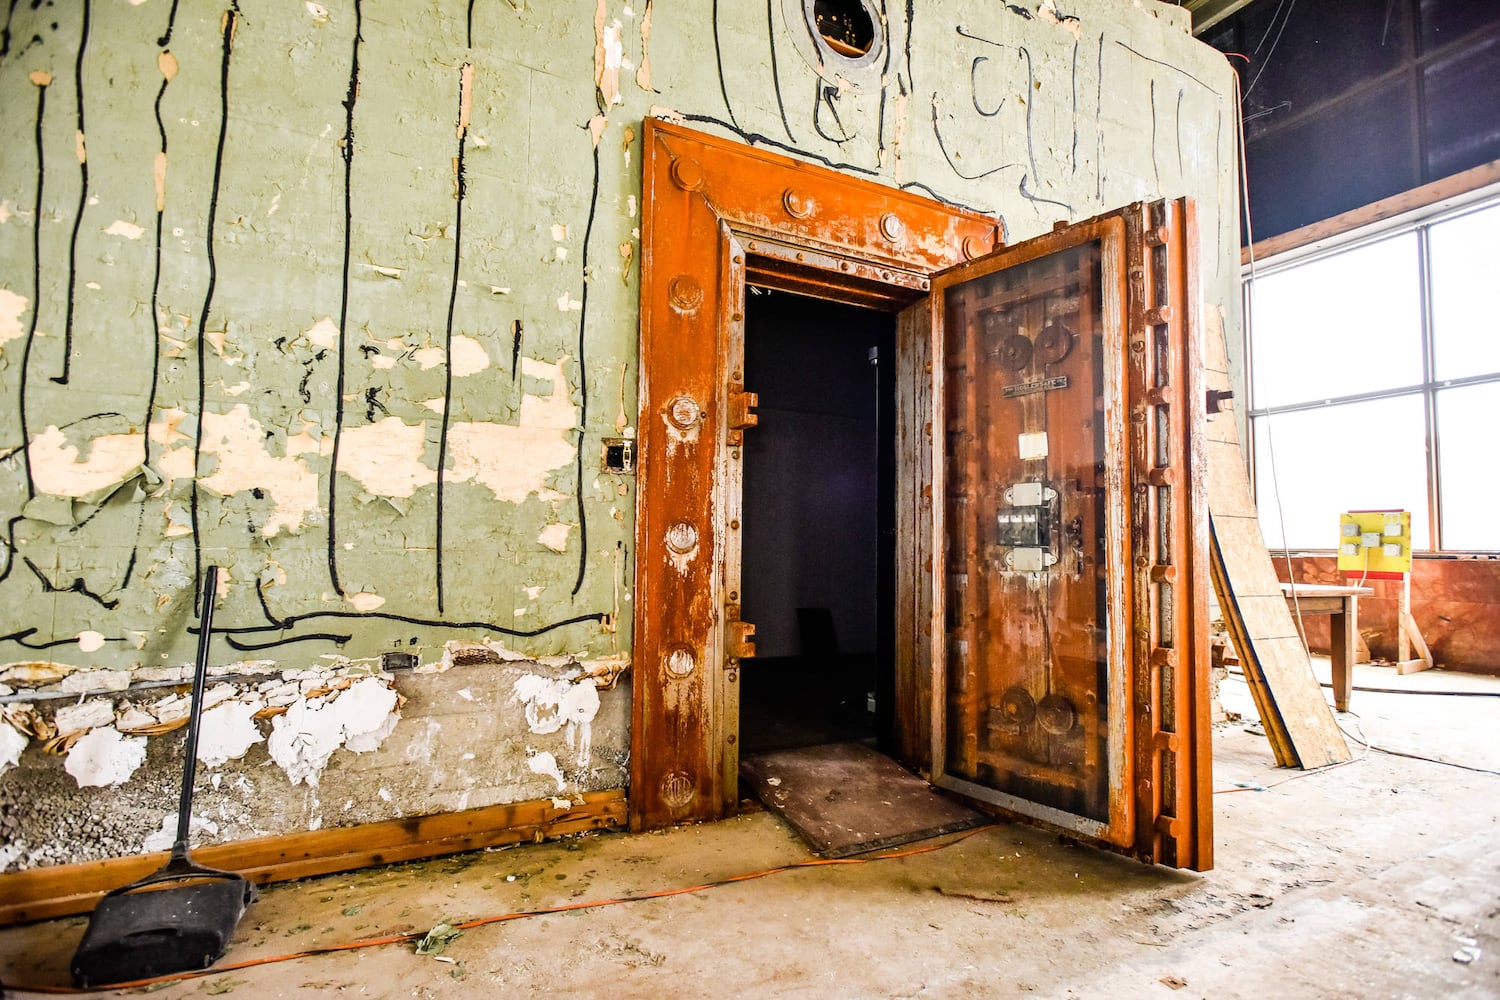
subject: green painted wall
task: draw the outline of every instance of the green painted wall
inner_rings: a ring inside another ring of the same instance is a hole
[[[562,730],[543,733],[518,713],[514,670],[498,662],[565,655],[615,671],[628,662],[634,479],[600,472],[600,438],[634,433],[641,118],[680,115],[710,130],[998,214],[1012,241],[1143,198],[1191,194],[1201,202],[1207,300],[1234,312],[1237,246],[1229,69],[1185,32],[1186,15],[1168,5],[1092,1],[983,5],[944,0],[872,3],[887,21],[887,44],[865,67],[820,58],[797,0],[767,3],[474,0],[50,0],[12,5],[0,62],[0,695],[50,717],[59,701],[45,696],[136,684],[106,695],[118,713],[144,683],[177,677],[192,655],[193,577],[210,562],[227,568],[217,618],[238,674],[379,667],[380,652],[409,652],[428,667],[462,665],[471,702],[476,692],[507,707],[474,733],[493,767],[509,776],[461,802],[462,768],[409,792],[409,812],[547,795],[554,781],[527,766]],[[595,747],[628,748],[628,683],[605,693]],[[0,804],[15,816],[48,766],[31,740],[26,765],[0,777]],[[307,827],[314,806],[300,802],[269,824],[231,825],[220,837]],[[565,770],[570,788],[611,787],[625,774]],[[486,656],[455,657],[447,644],[491,642]],[[572,659],[535,667],[578,681]],[[397,814],[364,801],[355,819]],[[456,710],[428,697],[430,720]],[[49,795],[95,794],[61,783]]]

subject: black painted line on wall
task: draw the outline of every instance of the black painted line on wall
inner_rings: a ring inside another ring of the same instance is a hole
[[[1028,49],[1024,46],[1017,46],[1018,50],[1026,62],[1027,76],[1025,110],[1027,150],[1031,176],[1040,183],[1040,174],[1035,149],[1033,121],[1033,108],[1035,104],[1036,83],[1032,58]]]
[[[517,318],[513,323],[512,368],[512,377],[513,383],[517,380],[519,373],[519,360],[524,334],[523,320]]]
[[[262,643],[246,643],[231,635],[224,636],[226,644],[236,651],[250,652],[267,650],[290,644],[311,641],[331,642],[341,647],[353,638],[351,634],[310,633]]]
[[[815,94],[813,114],[813,125],[819,136],[825,140],[840,146],[852,139],[842,122],[834,102],[838,97],[838,87],[827,83],[819,76],[815,82]],[[843,138],[835,138],[824,129],[821,119],[822,111],[826,104]]]
[[[10,53],[11,42],[11,27],[15,11],[21,0],[10,0],[5,23],[0,29],[0,60]]]
[[[118,600],[109,600],[89,589],[82,577],[76,577],[71,584],[65,587],[53,583],[33,561],[23,555],[22,560],[42,586],[44,593],[76,593],[89,599],[107,610],[115,610],[118,606]]]
[[[1158,115],[1156,103],[1155,81],[1153,77],[1149,82],[1148,92],[1151,115],[1150,142],[1152,168],[1157,193],[1160,197],[1162,189],[1160,171],[1157,156],[1158,130]]]
[[[890,21],[887,0],[881,0],[881,22],[883,26],[884,44],[884,57],[881,70],[880,99],[878,108],[876,165],[881,167],[885,148],[885,122],[888,92],[888,83],[891,58],[891,48],[889,40],[889,25]]]
[[[1117,39],[1115,44],[1125,49],[1134,55],[1146,61],[1172,70],[1183,75],[1211,93],[1213,92],[1213,88],[1201,79],[1188,71],[1172,63],[1150,57],[1140,52],[1124,42]]]
[[[1179,177],[1183,176],[1185,172],[1183,157],[1182,126],[1181,116],[1184,93],[1183,89],[1179,87],[1177,95],[1176,109],[1175,138],[1177,150]]]
[[[474,11],[476,0],[468,0],[466,15],[466,47],[472,49],[473,47],[473,23]]]
[[[46,83],[37,83],[37,105],[34,134],[37,159],[36,181],[32,220],[32,291],[31,316],[22,349],[19,383],[17,391],[17,405],[22,444],[18,447],[22,457],[27,501],[35,498],[35,487],[29,451],[31,441],[27,413],[27,388],[32,347],[36,336],[41,277],[40,231],[45,183],[44,129],[46,94],[51,79]],[[18,551],[15,539],[15,528],[25,516],[19,511],[8,519],[6,527],[6,564],[0,575],[0,582],[4,582],[11,574]]]
[[[717,72],[721,93],[728,116],[737,130],[739,126],[727,90],[723,65],[723,52],[720,39],[719,24],[719,0],[713,0],[712,11],[712,24]]]
[[[0,642],[13,642],[25,648],[33,650],[45,650],[78,643],[77,637],[68,637],[35,643],[26,641],[39,630],[34,627],[29,627],[0,637]],[[108,637],[101,640],[106,643],[116,643],[128,641],[125,637]]]
[[[904,58],[906,73],[907,85],[912,93],[915,93],[914,79],[911,68],[911,40],[913,32],[915,13],[915,0],[906,0],[906,24],[904,42]]]
[[[169,12],[167,27],[165,33],[157,39],[159,47],[165,48],[169,46],[171,41],[178,9],[179,0],[172,0]]]
[[[197,408],[195,420],[193,480],[190,507],[190,519],[194,553],[194,601],[196,606],[201,596],[202,560],[202,543],[200,523],[200,488],[198,475],[201,462],[204,409],[206,405],[206,358],[207,346],[206,331],[216,289],[217,271],[214,249],[216,217],[222,177],[228,118],[228,89],[233,39],[238,12],[233,9],[226,11],[223,21],[220,85],[220,117],[205,230],[205,243],[208,278],[204,299],[199,315],[196,341],[197,365]]]
[[[605,623],[612,617],[605,611],[580,615],[528,630],[516,629],[485,621],[458,621],[422,618],[383,612],[352,612],[322,611],[290,616],[272,625],[215,627],[215,633],[228,636],[263,634],[285,630],[303,622],[323,619],[346,620],[383,620],[424,627],[485,631],[520,638],[532,638],[566,626],[588,622]],[[197,634],[199,628],[194,624],[186,628],[190,634]]]
[[[931,126],[939,147],[953,173],[958,177],[965,180],[978,180],[1010,168],[1024,166],[1018,162],[1007,163],[978,173],[969,174],[960,169],[943,138],[939,122],[939,106],[938,95],[935,91],[932,96],[931,109]]]
[[[946,205],[957,208],[983,216],[989,216],[997,220],[1004,231],[1004,223],[1002,217],[995,210],[979,208],[950,198],[939,193],[925,183],[917,182],[906,182],[901,184],[899,189],[905,191],[918,191],[930,198]]]
[[[576,504],[580,535],[580,551],[577,575],[571,594],[576,597],[582,587],[588,562],[588,542],[584,492],[583,461],[587,423],[589,395],[587,381],[585,342],[589,293],[589,268],[591,239],[600,193],[600,161],[598,145],[594,144],[592,157],[593,165],[592,190],[581,255],[581,301],[578,328],[577,360],[580,394],[578,441],[575,456]]]
[[[1027,200],[1034,203],[1053,205],[1065,209],[1071,214],[1073,210],[1071,204],[1032,193],[1027,186],[1028,176],[1024,174],[1020,180],[1018,188],[1020,194]]]
[[[149,324],[152,364],[144,424],[146,433],[143,443],[143,463],[149,465],[152,458],[150,429],[153,422],[157,397],[161,355],[159,323],[160,323],[159,299],[162,263],[162,247],[164,226],[165,172],[168,149],[168,137],[162,113],[162,103],[171,78],[164,73],[153,106],[153,110],[159,138],[159,154],[163,161],[162,197],[155,214],[155,244],[153,250],[153,269]],[[165,33],[157,40],[164,56],[170,52],[167,46],[174,28],[177,5],[174,0]]]
[[[711,124],[730,131],[752,146],[761,145],[798,155],[834,169],[875,177],[880,176],[879,171],[861,165],[835,160],[812,151],[774,139],[761,133],[745,131],[732,124],[711,116],[689,113],[681,115],[683,121]]]
[[[89,178],[86,148],[85,105],[83,70],[89,40],[92,8],[92,0],[82,0],[82,21],[74,69],[77,141],[85,148],[79,164],[80,189],[70,240],[66,289],[66,306],[63,341],[63,365],[61,375],[51,378],[58,385],[68,385],[70,378],[75,309],[77,247],[79,235],[89,196]]]
[[[1096,135],[1096,198],[1102,202],[1102,189],[1104,174],[1103,154],[1104,150],[1104,131],[1102,117],[1103,61],[1105,46],[1105,35],[1101,32],[1098,45],[1097,66],[1095,123]]]
[[[1004,101],[1003,96],[993,110],[987,111],[982,108],[979,101],[977,71],[980,65],[990,61],[988,56],[979,56],[974,58],[971,64],[971,102],[977,114],[987,118],[994,117],[1003,109]]]
[[[27,410],[27,394],[31,354],[37,330],[41,295],[41,272],[40,233],[42,220],[45,183],[45,161],[44,128],[46,95],[49,84],[38,84],[34,136],[37,164],[32,233],[32,284],[33,294],[31,315],[22,353],[20,377],[17,394],[27,501],[35,498],[35,485],[29,451],[31,442]]]
[[[790,128],[785,105],[779,74],[779,62],[776,48],[773,9],[774,0],[767,0],[766,6],[768,39],[770,47],[770,58],[773,84],[780,116],[783,126],[789,140],[795,143],[797,141]]]
[[[1072,138],[1070,154],[1070,171],[1076,175],[1077,167],[1077,151],[1079,134],[1078,123],[1078,88],[1077,84],[1079,41],[1076,37],[1072,51],[1071,68],[1071,86]]]
[[[335,416],[328,474],[327,537],[327,558],[332,588],[342,597],[345,593],[339,575],[337,563],[337,486],[347,372],[347,339],[346,328],[350,295],[352,204],[351,182],[355,145],[354,119],[359,85],[359,55],[362,38],[362,0],[354,0],[353,6],[355,20],[348,85],[344,102],[346,125],[341,153],[344,164],[343,235],[337,352],[337,369],[335,395]]]
[[[452,405],[453,378],[452,353],[454,318],[462,255],[463,211],[467,192],[465,169],[466,142],[468,126],[468,107],[472,82],[472,64],[464,63],[460,69],[457,127],[458,144],[455,165],[456,196],[453,263],[444,334],[444,391],[436,472],[435,549],[436,606],[440,616],[444,611],[444,503],[447,455]]]

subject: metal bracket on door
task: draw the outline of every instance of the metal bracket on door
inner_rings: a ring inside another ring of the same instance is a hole
[[[754,658],[756,654],[753,640],[756,630],[756,625],[741,620],[741,607],[737,604],[730,604],[725,606],[725,634],[726,668],[737,666],[738,660]]]

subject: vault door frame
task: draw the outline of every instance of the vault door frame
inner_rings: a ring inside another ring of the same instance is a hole
[[[630,820],[633,830],[722,817],[737,805],[738,675],[741,660],[753,656],[753,626],[739,621],[740,434],[753,423],[753,394],[743,383],[744,295],[747,281],[893,311],[912,302],[898,317],[897,751],[917,766],[926,763],[927,564],[923,563],[931,511],[930,377],[926,293],[930,274],[990,252],[1001,240],[996,220],[902,191],[654,119],[644,121],[636,547],[633,644]]]

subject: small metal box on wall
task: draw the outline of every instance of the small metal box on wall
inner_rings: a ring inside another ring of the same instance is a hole
[[[1357,575],[1370,579],[1399,579],[1412,569],[1411,518],[1410,512],[1387,510],[1361,510],[1344,513],[1340,518],[1338,569],[1347,575]]]

